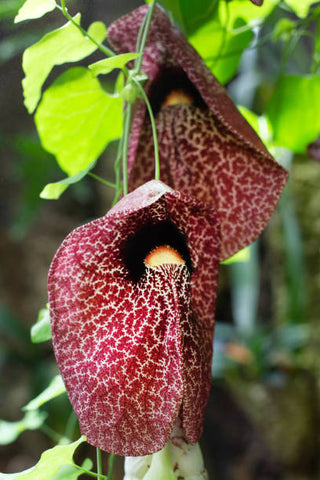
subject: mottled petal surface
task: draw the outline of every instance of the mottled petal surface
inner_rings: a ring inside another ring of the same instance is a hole
[[[159,138],[159,149],[162,180],[177,190],[188,192],[202,201],[211,203],[220,213],[222,239],[221,258],[226,259],[245,245],[252,242],[263,229],[271,216],[285,182],[284,170],[276,162],[246,146],[221,124],[209,110],[203,110],[191,105],[175,105],[163,109],[157,116],[156,121]],[[131,170],[130,183],[131,189],[154,177],[154,151],[151,127],[148,122],[142,127],[136,162]]]
[[[160,182],[152,181],[123,198],[107,215],[73,231],[62,244],[51,265],[48,282],[54,351],[73,407],[79,419],[81,430],[90,443],[104,450],[122,455],[145,455],[161,449],[168,439],[178,415],[186,426],[186,437],[191,442],[197,441],[202,429],[203,416],[210,386],[210,370],[220,238],[216,213],[196,200],[171,190]],[[142,267],[141,274],[135,276],[143,261],[140,232],[154,240],[154,230],[164,239],[169,231],[168,244],[176,232],[185,240],[191,260],[184,265],[162,265],[155,267]]]
[[[254,131],[242,116],[223,88],[205,65],[203,61],[177,28],[173,26],[160,8],[156,8],[154,13],[143,62],[143,69],[150,77],[145,89],[155,110],[161,161],[161,179],[170,186],[196,196],[218,210],[222,227],[221,260],[225,259],[256,239],[265,226],[271,215],[287,179],[287,172],[276,163]],[[153,178],[153,139],[149,121],[142,101],[137,101],[134,110],[129,148],[130,188],[135,188],[143,182]],[[119,52],[133,51],[140,26],[148,7],[143,6],[114,22],[108,30],[109,40]],[[185,83],[199,105],[175,105],[164,108],[161,103],[161,96],[169,84],[184,87]]]

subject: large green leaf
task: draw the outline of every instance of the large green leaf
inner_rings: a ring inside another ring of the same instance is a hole
[[[73,454],[78,446],[85,441],[85,437],[83,436],[77,441],[67,445],[59,445],[42,453],[39,461],[35,466],[22,472],[11,474],[0,474],[0,480],[13,480],[17,479],[22,480],[48,480],[59,471],[62,466],[70,465],[74,465],[73,458]]]
[[[307,16],[309,12],[310,6],[318,2],[315,0],[285,0],[285,3],[290,6],[293,11],[297,16],[301,18],[305,18]]]
[[[27,0],[22,6],[14,20],[16,24],[17,23],[25,20],[39,18],[45,14],[55,9],[56,8],[56,4],[55,0]]]
[[[239,33],[234,33],[234,28],[244,26],[244,21],[240,19],[236,20],[232,28],[225,28],[217,16],[212,21],[206,24],[195,32],[189,39],[190,42],[202,57],[210,69],[218,79],[223,84],[229,81],[236,74],[241,56],[244,50],[251,42],[253,35],[250,30]]]
[[[219,2],[216,0],[176,0],[161,0],[160,2],[167,10],[171,12],[185,32],[189,34],[202,25],[208,22],[212,17],[214,11]],[[152,0],[146,0],[146,3],[151,3]]]
[[[0,420],[0,445],[5,445],[9,444],[13,442],[17,439],[20,434],[26,430],[36,430],[42,425],[45,420],[47,416],[46,412],[33,411],[26,413],[22,420],[15,422],[11,422]]]
[[[35,410],[41,407],[45,403],[53,399],[62,394],[66,391],[61,375],[56,375],[51,381],[47,388],[40,393],[39,395],[32,400],[25,406],[24,405],[23,410],[29,411],[31,410]]]
[[[56,65],[60,65],[67,62],[76,62],[86,57],[94,52],[98,48],[95,44],[86,38],[73,23],[69,22],[62,27],[48,33],[38,42],[25,50],[23,57],[23,69],[26,77],[22,80],[25,103],[26,107],[31,114],[34,110],[41,96],[41,89],[52,68]],[[101,22],[95,22],[88,28],[88,34],[94,38],[98,43],[105,39],[107,34],[105,25]],[[76,23],[80,24],[81,17],[79,13],[73,18]]]
[[[257,22],[262,20],[269,16],[273,10],[280,2],[280,0],[265,0],[262,6],[258,7],[250,2],[249,0],[233,0],[229,3],[225,2],[219,2],[219,14],[222,24],[233,24],[237,18],[242,18],[246,23]]]
[[[320,131],[320,116],[318,113],[320,110],[320,75],[307,76],[303,77],[290,75],[282,78],[279,82],[275,89],[274,94],[268,106],[267,113],[274,132],[274,143],[279,146],[285,147],[296,153],[304,153],[308,144],[316,140]]]
[[[55,155],[61,169],[71,176],[76,174],[87,168],[102,152],[109,142],[119,137],[122,131],[122,98],[109,96],[103,89],[100,84],[90,71],[82,67],[75,67],[62,74],[48,89],[44,94],[35,116],[37,128],[44,148]]]

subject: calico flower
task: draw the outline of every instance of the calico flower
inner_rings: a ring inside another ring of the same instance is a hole
[[[172,188],[192,195],[214,207],[218,211],[221,224],[221,259],[225,259],[256,239],[265,226],[271,215],[287,179],[287,172],[275,162],[257,135],[241,115],[223,88],[205,65],[203,61],[177,28],[171,24],[161,8],[155,7],[144,55],[142,68],[149,78],[145,88],[155,115],[159,146],[161,179]],[[133,189],[154,177],[154,151],[151,127],[143,99],[135,102],[129,147],[129,187]],[[142,6],[114,22],[108,30],[108,39],[119,53],[134,51],[138,33],[148,6]]]
[[[161,449],[167,441],[177,420],[181,419],[184,435],[189,443],[196,443],[201,433],[211,381],[210,373],[220,241],[220,229],[216,212],[196,199],[175,191],[158,181],[151,181],[125,197],[103,217],[78,228],[69,234],[55,255],[49,272],[48,287],[54,351],[72,405],[79,420],[82,434],[86,435],[88,442],[106,451],[126,456],[146,455]]]

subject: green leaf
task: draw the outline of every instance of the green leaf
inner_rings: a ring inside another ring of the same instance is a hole
[[[51,339],[50,313],[48,308],[44,308],[39,311],[37,322],[31,327],[31,339],[32,343],[40,343]]]
[[[161,0],[159,3],[169,11],[171,12],[174,17],[178,20],[179,24],[183,27],[184,25],[184,21],[180,7],[180,0]],[[146,0],[146,4],[147,2],[148,4],[152,2],[152,0]]]
[[[73,454],[78,446],[85,441],[85,437],[83,436],[77,441],[67,445],[59,445],[42,453],[40,460],[35,466],[22,472],[11,474],[0,474],[0,480],[13,480],[17,479],[22,480],[48,480],[59,471],[62,466],[69,465],[74,465],[73,460]]]
[[[245,248],[241,250],[231,257],[221,263],[226,265],[237,262],[248,262],[250,259],[250,249],[249,247],[245,247]]]
[[[62,466],[58,472],[52,477],[51,476],[49,480],[76,480],[80,477],[79,476],[84,474],[80,470],[75,467],[71,466]],[[93,463],[88,457],[87,459],[85,459],[81,466],[81,468],[82,468],[89,471],[92,469]]]
[[[201,2],[198,0],[180,0],[180,8],[181,14],[183,18],[185,27],[187,32],[191,33],[202,25],[207,23],[212,17],[215,9],[218,4],[218,0],[201,0]],[[169,0],[168,2],[170,5],[171,1]]]
[[[201,2],[198,0],[161,0],[159,3],[169,12],[174,16],[180,25],[187,33],[191,33],[202,25],[208,22],[211,18],[215,9],[219,3],[218,0],[201,0]],[[151,3],[152,0],[146,0],[146,3]]]
[[[314,0],[285,0],[285,3],[290,6],[293,11],[297,16],[301,18],[305,18],[308,14],[309,12],[310,6],[317,2]]]
[[[61,194],[72,184],[76,183],[83,179],[88,173],[95,165],[97,161],[92,161],[88,167],[78,173],[74,175],[57,182],[47,184],[41,192],[40,197],[44,199],[56,199],[60,198]]]
[[[63,394],[66,390],[61,375],[56,375],[52,380],[47,388],[44,390],[36,397],[23,407],[23,411],[28,411],[35,410],[41,407],[45,403]]]
[[[44,94],[35,116],[37,128],[44,148],[55,155],[61,169],[71,176],[76,174],[89,167],[92,162],[98,158],[109,142],[120,137],[122,130],[122,99],[110,96],[103,90],[100,84],[90,71],[82,67],[75,67],[62,74],[48,89]]]
[[[26,20],[30,19],[34,19],[42,17],[45,14],[55,9],[56,7],[56,2],[53,0],[27,0],[20,9],[14,21],[16,23]]]
[[[18,438],[20,434],[26,430],[36,430],[42,425],[45,420],[47,416],[46,412],[33,411],[26,413],[22,420],[15,422],[8,422],[0,419],[0,445],[5,445],[9,444],[13,442]]]
[[[290,38],[291,33],[295,30],[296,26],[295,22],[290,19],[286,18],[282,18],[278,20],[278,21],[275,25],[272,34],[272,38],[275,42],[282,38],[286,41]]]
[[[19,8],[23,5],[24,1],[25,0],[1,0],[0,7],[0,21],[4,20],[11,17],[15,16]]]
[[[273,136],[272,127],[268,119],[264,115],[259,116],[250,110],[245,107],[237,105],[239,110],[242,115],[256,132],[267,147],[267,148],[271,148],[272,144],[272,138]]]
[[[226,9],[226,2],[219,2],[219,16],[222,24],[224,25],[227,23],[232,25],[238,17],[239,18],[243,19],[247,24],[252,23],[256,23],[263,20],[271,14],[274,9],[280,2],[280,0],[265,0],[262,6],[258,7],[247,0],[232,0],[232,3],[228,4]]]
[[[88,67],[92,72],[95,76],[102,74],[107,74],[117,68],[123,69],[128,62],[135,59],[139,56],[139,53],[135,52],[131,53],[128,53],[117,55],[113,57],[107,58],[94,63],[88,66]]]
[[[41,96],[41,90],[44,83],[50,72],[54,66],[69,62],[76,62],[86,57],[91,54],[97,49],[96,45],[83,35],[73,23],[69,22],[62,27],[52,31],[43,36],[40,41],[25,50],[23,57],[23,69],[26,77],[22,81],[25,105],[29,113],[33,112]],[[97,42],[101,42],[105,39],[107,34],[105,25],[101,22],[95,22],[88,28],[88,34],[94,38]],[[73,20],[78,24],[80,24],[81,15],[77,14]]]
[[[234,29],[241,27],[245,24],[243,20],[237,19],[232,28],[226,28],[216,16],[212,21],[208,23],[196,31],[193,35],[188,38],[190,42],[202,57],[210,69],[220,82],[224,84],[230,80],[236,74],[241,56],[244,50],[250,43],[254,35],[250,30],[239,33],[234,33]]]
[[[280,146],[290,149],[295,153],[304,153],[308,145],[317,139],[320,131],[320,117],[318,114],[320,107],[320,75],[307,76],[303,77],[290,75],[281,78],[275,89],[274,94],[267,108],[267,114],[274,132],[274,144]]]

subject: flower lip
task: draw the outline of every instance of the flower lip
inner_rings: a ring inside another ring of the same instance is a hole
[[[183,91],[183,93],[191,99],[190,103],[200,108],[207,108],[205,103],[194,84],[190,81],[188,77],[181,67],[177,66],[167,66],[159,70],[156,78],[152,82],[148,91],[149,99],[155,116],[160,111],[169,95],[174,91]]]
[[[192,266],[190,254],[184,237],[177,227],[172,223],[168,221],[164,221],[157,224],[148,223],[141,228],[132,236],[128,239],[123,253],[124,255],[126,267],[128,268],[130,278],[133,282],[137,283],[146,270],[145,258],[158,247],[163,246],[168,246],[175,250],[183,260],[190,272],[192,272]]]

